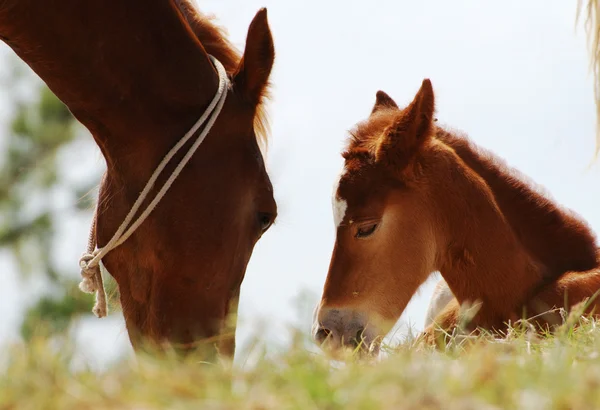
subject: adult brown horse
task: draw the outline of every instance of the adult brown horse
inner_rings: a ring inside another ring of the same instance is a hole
[[[348,148],[344,153],[344,169],[334,193],[334,212],[337,234],[330,266],[321,301],[316,312],[315,337],[318,342],[331,341],[330,347],[348,346],[355,347],[361,342],[376,349],[377,343],[398,319],[420,285],[435,271],[440,271],[455,298],[446,305],[435,321],[444,331],[457,326],[460,303],[480,301],[480,308],[469,326],[501,331],[508,321],[521,318],[523,311],[542,325],[555,324],[560,318],[551,313],[536,316],[555,307],[569,307],[593,295],[600,287],[598,251],[593,234],[579,217],[555,204],[490,154],[479,150],[465,138],[436,126],[434,118],[434,95],[430,81],[426,79],[412,102],[401,110],[390,97],[380,91],[370,117],[354,129]],[[434,328],[432,324],[425,332],[427,340],[434,341]]]
[[[189,160],[155,208],[130,237],[102,258],[102,262],[118,283],[123,311],[130,340],[137,350],[145,339],[162,346],[166,344],[187,352],[195,350],[199,340],[224,335],[215,347],[230,356],[234,350],[234,328],[228,328],[226,317],[236,313],[240,286],[255,243],[274,221],[277,211],[271,183],[265,169],[259,143],[265,132],[263,104],[274,59],[274,48],[265,8],[259,11],[250,25],[244,54],[240,56],[225,38],[223,32],[185,0],[124,1],[68,0],[41,3],[29,0],[0,0],[0,36],[45,82],[92,134],[106,161],[107,171],[101,183],[95,231],[91,241],[102,250],[120,226],[160,162],[200,117],[206,112],[216,119],[207,137]],[[140,208],[140,213],[168,179],[197,138],[197,130],[164,170]],[[213,110],[215,96],[223,106]],[[93,291],[99,284],[92,277],[90,286]],[[219,77],[219,69],[224,66],[226,74]],[[104,314],[103,306],[97,306],[99,316]]]

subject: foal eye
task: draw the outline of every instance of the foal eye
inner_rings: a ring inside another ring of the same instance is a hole
[[[265,213],[258,213],[258,221],[261,232],[261,234],[265,232],[269,229],[273,222],[273,218],[271,214]]]
[[[375,223],[373,224],[368,225],[361,227],[359,227],[356,234],[356,238],[364,238],[370,236],[374,232],[378,225],[379,224]]]

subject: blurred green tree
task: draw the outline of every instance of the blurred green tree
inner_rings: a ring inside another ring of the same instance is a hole
[[[99,176],[85,186],[70,186],[60,179],[58,153],[80,138],[90,138],[64,105],[22,62],[11,56],[5,59],[12,68],[1,82],[8,105],[13,108],[0,148],[0,248],[8,249],[16,262],[23,279],[31,280],[33,275],[48,284],[37,302],[28,308],[21,326],[21,334],[26,341],[41,328],[52,333],[65,331],[74,318],[91,313],[94,297],[78,290],[77,261],[73,261],[73,269],[66,272],[60,270],[52,254],[57,240],[57,217],[59,213],[78,211],[88,213],[91,218],[92,195],[86,195],[97,183]],[[71,208],[57,210],[53,194],[58,186],[69,193],[68,203],[73,204]],[[107,285],[114,289],[114,283],[110,280]],[[82,251],[86,240],[82,239]]]

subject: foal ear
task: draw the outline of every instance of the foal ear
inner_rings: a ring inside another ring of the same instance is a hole
[[[431,83],[429,79],[425,79],[415,97],[408,107],[400,112],[393,123],[384,132],[376,149],[376,159],[380,160],[384,158],[394,166],[399,167],[406,165],[422,143],[431,137],[433,129],[434,101],[434,95]]]
[[[393,108],[398,109],[398,107],[394,100],[386,93],[380,90],[376,94],[376,101],[371,112],[371,115],[380,110],[386,108]]]
[[[416,139],[421,140],[430,136],[433,126],[435,106],[434,95],[431,82],[429,79],[424,79],[420,88],[410,105],[404,111],[412,124]]]
[[[274,61],[274,46],[272,37],[267,18],[267,8],[262,8],[257,13],[250,25],[248,31],[245,50],[238,68],[233,78],[234,85],[252,104],[258,104],[266,92],[268,85],[268,81]]]

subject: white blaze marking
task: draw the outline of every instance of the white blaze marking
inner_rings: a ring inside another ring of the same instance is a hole
[[[334,197],[333,209],[334,217],[334,221],[336,228],[338,228],[344,218],[347,207],[347,203],[345,200]]]
[[[346,170],[343,168],[339,176],[336,180],[334,186],[332,200],[334,221],[336,229],[337,229],[343,220],[347,209],[347,202],[343,199],[338,196],[338,192],[339,184],[341,178],[344,174]]]

